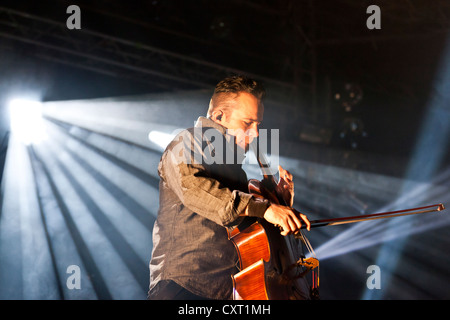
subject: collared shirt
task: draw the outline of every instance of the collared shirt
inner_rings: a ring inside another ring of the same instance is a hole
[[[228,238],[227,229],[236,226],[243,218],[239,216],[247,207],[252,216],[262,217],[269,205],[268,201],[257,199],[248,193],[248,185],[246,173],[242,168],[242,156],[234,142],[226,133],[226,129],[211,120],[200,116],[195,127],[183,131],[176,136],[163,153],[158,169],[160,180],[160,199],[158,215],[153,231],[153,249],[150,264],[150,290],[161,280],[172,280],[197,295],[212,299],[232,299],[232,280],[231,275],[237,272],[236,266],[238,258],[234,245]]]

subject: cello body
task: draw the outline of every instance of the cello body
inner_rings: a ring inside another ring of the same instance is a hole
[[[262,219],[253,220],[249,219],[250,225],[239,227],[229,233],[229,238],[234,244],[239,256],[240,272],[232,276],[233,284],[233,299],[238,300],[303,300],[310,299],[310,287],[304,276],[306,272],[305,268],[298,264],[297,260],[303,256],[301,241],[293,236],[282,236],[279,229]]]

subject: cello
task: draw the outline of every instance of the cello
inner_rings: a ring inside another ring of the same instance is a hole
[[[260,218],[246,219],[242,224],[228,233],[228,238],[234,245],[237,251],[239,259],[239,273],[232,275],[233,287],[233,299],[238,300],[296,300],[319,299],[319,262],[310,243],[302,231],[305,227],[304,223],[295,234],[284,236],[280,234],[280,228]],[[348,217],[310,221],[310,228],[314,228],[381,219],[424,213],[441,211],[445,209],[444,205],[440,203],[432,205],[403,210]],[[287,205],[283,198],[277,194],[275,177],[267,169],[267,160],[254,149],[255,154],[264,178],[260,181],[253,179],[249,180],[249,191],[256,196],[265,198],[274,203]],[[307,248],[311,256],[307,259],[303,253],[303,245]],[[306,275],[311,273],[311,281],[307,280]],[[291,208],[295,213],[300,214],[295,209]]]

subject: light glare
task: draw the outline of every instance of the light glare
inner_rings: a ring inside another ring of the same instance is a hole
[[[167,146],[174,138],[177,135],[173,134],[170,134],[159,131],[154,130],[149,133],[148,137],[150,141],[156,144],[162,148],[164,150]]]
[[[36,144],[46,139],[47,136],[45,132],[42,116],[42,103],[38,101],[19,99],[12,99],[9,104],[11,132],[16,136],[26,145],[32,144]]]

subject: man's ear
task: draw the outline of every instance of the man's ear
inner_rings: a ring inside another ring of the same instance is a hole
[[[220,123],[222,120],[224,114],[222,110],[216,110],[218,111],[214,111],[211,118],[212,118],[213,121]]]

